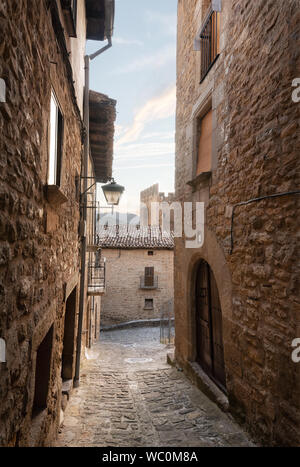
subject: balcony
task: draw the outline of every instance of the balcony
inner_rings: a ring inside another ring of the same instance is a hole
[[[140,279],[140,289],[151,290],[157,289],[158,287],[158,276],[156,275],[154,276],[141,276]]]
[[[106,290],[106,262],[105,258],[102,259],[97,261],[97,260],[93,262],[89,262],[88,269],[88,296],[101,296],[105,294]]]

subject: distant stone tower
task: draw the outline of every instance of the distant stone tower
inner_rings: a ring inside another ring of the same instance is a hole
[[[141,225],[150,225],[163,227],[163,220],[164,218],[161,210],[157,209],[151,209],[153,203],[167,203],[171,204],[174,200],[175,196],[174,193],[169,193],[166,196],[165,193],[159,192],[159,184],[155,184],[141,192],[140,197],[141,207],[140,211]],[[173,231],[174,229],[174,215],[171,211],[170,220],[170,230]]]

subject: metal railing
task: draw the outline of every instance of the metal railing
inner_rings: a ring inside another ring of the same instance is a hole
[[[160,342],[163,344],[174,344],[175,340],[175,333],[174,320],[175,322],[174,313],[174,300],[172,299],[163,304],[161,309],[160,324]]]
[[[219,19],[219,12],[211,9],[207,16],[202,29],[200,33],[201,49],[201,82],[204,80],[209,71],[212,67],[219,56],[219,36],[220,32]]]
[[[157,289],[158,287],[158,276],[156,275],[154,276],[141,276],[140,279],[140,289]]]
[[[103,259],[88,263],[88,295],[92,296],[103,295],[106,289],[106,261],[104,257]]]

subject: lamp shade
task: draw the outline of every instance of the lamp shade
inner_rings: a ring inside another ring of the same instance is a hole
[[[106,185],[102,186],[102,189],[107,202],[110,205],[118,205],[121,197],[125,189],[123,186],[119,185],[114,181],[112,181],[112,182]]]

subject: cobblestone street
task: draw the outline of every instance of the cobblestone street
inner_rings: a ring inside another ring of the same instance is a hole
[[[224,413],[185,378],[184,374],[166,364],[167,346],[159,344],[159,328],[142,328],[101,333],[101,342],[94,346],[88,360],[83,364],[80,388],[74,390],[67,407],[63,426],[58,437],[57,446],[96,446],[129,447],[148,446],[153,447],[176,446],[180,447],[199,446],[247,446],[252,445],[243,432],[228,415]]]

